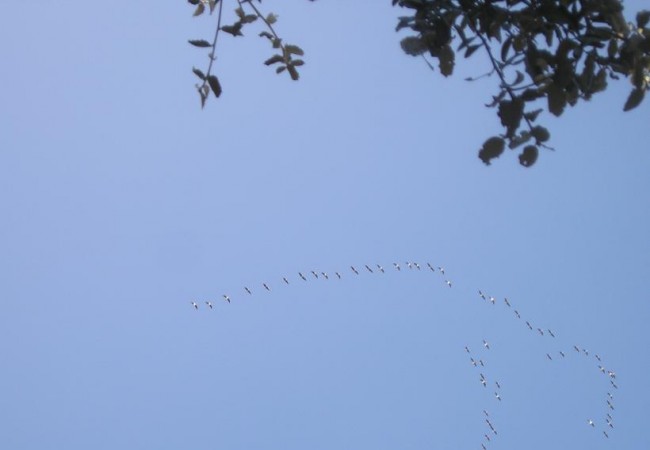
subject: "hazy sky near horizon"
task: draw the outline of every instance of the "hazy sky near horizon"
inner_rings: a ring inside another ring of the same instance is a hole
[[[254,23],[243,38],[222,37],[216,67],[224,92],[201,109],[191,68],[207,66],[206,52],[189,46],[186,40],[211,37],[215,18],[193,18],[186,2],[16,2],[0,6],[0,32],[3,61],[0,132],[0,308],[1,407],[0,449],[79,449],[471,449],[568,448],[615,449],[650,448],[646,422],[650,393],[647,385],[650,258],[650,157],[647,134],[650,112],[648,101],[627,114],[621,110],[631,86],[625,79],[556,119],[543,114],[555,151],[542,151],[536,166],[526,170],[509,151],[487,168],[476,156],[484,139],[501,131],[495,111],[484,107],[494,91],[494,78],[467,84],[463,78],[484,72],[479,59],[458,62],[455,75],[447,79],[402,52],[394,28],[400,11],[385,1],[261,2],[261,9],[279,14],[278,33],[307,52],[299,83],[261,64],[272,52]],[[638,0],[625,2],[629,18],[646,3]],[[597,365],[616,372],[616,390]],[[479,298],[478,289],[495,298],[495,306]],[[491,433],[483,409],[499,434]],[[418,262],[422,269],[408,269],[406,262]],[[485,362],[474,368],[469,357]],[[615,428],[605,425],[608,411]]]

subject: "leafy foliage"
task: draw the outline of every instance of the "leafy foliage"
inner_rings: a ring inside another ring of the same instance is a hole
[[[424,58],[430,68],[435,68],[428,58],[437,59],[439,71],[445,76],[453,75],[457,53],[461,52],[464,58],[470,58],[479,50],[488,56],[491,66],[487,72],[467,80],[473,81],[494,75],[498,78],[497,92],[486,106],[495,108],[504,132],[485,141],[477,156],[487,165],[503,153],[506,145],[510,150],[523,146],[519,156],[519,163],[528,168],[536,162],[540,148],[548,148],[549,130],[535,122],[542,111],[561,116],[568,106],[573,107],[581,100],[589,100],[592,95],[605,90],[609,79],[628,78],[633,87],[623,107],[626,112],[640,105],[650,87],[650,11],[639,11],[634,22],[625,22],[621,0],[391,0],[393,5],[408,10],[409,14],[398,19],[397,31],[410,31],[409,35],[401,39],[401,47],[406,54]],[[189,40],[194,47],[211,47],[210,64],[206,74],[195,68],[194,72],[203,82],[197,86],[203,105],[211,89],[217,96],[222,92],[218,80],[210,73],[215,57],[217,36],[220,30],[235,36],[242,36],[243,26],[261,19],[267,28],[258,35],[269,40],[276,52],[263,63],[276,67],[276,73],[287,72],[294,81],[299,79],[297,68],[305,62],[293,56],[303,56],[303,51],[298,46],[283,43],[272,27],[278,17],[272,14],[263,16],[252,0],[237,0],[237,21],[231,25],[220,26],[223,0],[187,0],[195,7],[194,15],[199,16],[209,9],[211,14],[219,3],[218,25],[212,44],[204,40]]]

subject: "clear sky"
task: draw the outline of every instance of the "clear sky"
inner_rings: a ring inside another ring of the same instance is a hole
[[[260,7],[279,14],[277,29],[286,41],[300,45],[307,53],[298,84],[261,64],[272,53],[254,23],[244,39],[224,35],[216,66],[225,93],[200,109],[191,66],[206,67],[205,52],[187,45],[187,39],[210,38],[214,18],[194,19],[186,2],[3,2],[0,11],[2,70],[0,89],[0,361],[0,448],[9,450],[78,449],[374,449],[529,449],[650,449],[647,425],[649,353],[650,203],[649,102],[626,114],[621,110],[631,85],[625,79],[558,119],[539,117],[551,130],[554,151],[543,151],[533,169],[522,168],[511,151],[486,168],[476,156],[484,139],[501,131],[495,111],[484,108],[497,81],[463,82],[463,78],[483,72],[480,58],[456,65],[456,76],[446,79],[402,52],[394,29],[399,12],[388,0],[340,1],[263,2]],[[617,390],[599,370],[595,353],[616,376]],[[645,1],[626,1],[630,17]],[[479,298],[478,289],[495,298],[495,306]],[[420,263],[421,270],[406,268],[406,260]],[[485,363],[473,368],[470,356]],[[615,428],[605,425],[608,410]],[[491,432],[483,408],[498,434]]]

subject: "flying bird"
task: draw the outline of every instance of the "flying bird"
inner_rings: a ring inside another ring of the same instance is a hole
[[[407,261],[406,264],[409,269],[412,269],[413,268],[411,263]]]
[[[250,295],[252,295],[252,294],[251,290],[247,287],[244,287],[245,291]]]
[[[446,284],[449,285],[447,286],[451,288],[452,286],[452,282],[448,280],[446,280]]]
[[[480,297],[484,300],[486,299],[486,297],[484,293],[483,294],[482,290],[478,290],[478,293]]]
[[[584,349],[583,348],[583,353],[587,356],[589,356],[589,354],[588,350]]]
[[[522,318],[521,317],[520,313],[516,310],[514,312],[518,319]]]
[[[470,353],[470,351],[468,347],[466,345],[465,347],[465,351],[468,353]]]
[[[401,270],[400,265],[397,263],[393,263],[394,267],[399,271]]]
[[[612,380],[610,378],[610,382],[612,386],[616,389],[618,389],[618,387],[616,383]]]
[[[211,309],[213,309],[213,306],[211,302],[209,301],[205,301],[205,304]]]
[[[547,358],[552,361],[552,358],[549,353],[546,353]]]
[[[485,378],[481,378],[480,383],[481,381],[481,384],[485,387],[487,387],[487,382]]]
[[[479,359],[479,364],[483,367],[484,367],[484,363],[483,363],[482,359]]]
[[[547,330],[551,337],[555,338],[555,336],[553,332],[551,332],[553,331],[549,329]]]
[[[372,269],[366,264],[365,267],[370,273],[374,273]]]
[[[198,310],[198,305],[195,301],[191,301],[191,303],[194,308]]]
[[[433,266],[429,263],[427,261],[427,265],[431,271],[435,272],[435,270]]]
[[[313,276],[317,279],[318,279],[318,274],[314,271],[312,270],[311,272]]]
[[[421,270],[421,269],[418,263],[416,262],[413,263],[415,267],[419,270]]]
[[[498,381],[495,381],[495,383],[498,389],[501,389],[501,387]]]
[[[603,430],[603,435],[604,433],[605,438],[609,438],[609,437],[606,431]]]
[[[544,336],[544,332],[543,331],[541,328],[537,328],[537,329],[541,336]]]
[[[589,425],[593,427],[595,427],[595,425],[592,419],[589,419],[588,422]]]
[[[505,304],[509,307],[511,307],[511,305],[508,300],[509,299],[505,298],[504,299]]]
[[[339,280],[340,278],[341,280],[341,274],[339,272],[335,272],[335,273]]]
[[[385,273],[385,271],[383,267],[381,265],[377,264],[376,263],[377,268],[383,273]]]
[[[305,281],[307,281],[306,277],[300,272],[299,271],[299,276]]]
[[[321,271],[321,275],[323,275],[323,277],[327,280],[329,279],[328,275],[326,274],[328,273],[322,272]]]
[[[484,413],[486,417],[489,417],[489,413],[485,410],[483,410],[483,414]]]
[[[283,277],[283,281],[287,284],[290,284],[286,277]]]
[[[496,300],[495,297],[491,296],[490,297],[489,299],[492,304],[495,305]]]
[[[471,357],[470,356],[471,363],[475,368],[477,365],[476,361]]]
[[[565,357],[565,353],[563,351],[559,351],[559,354],[563,357]]]
[[[352,266],[350,266],[353,272],[357,275],[359,275],[359,272]]]
[[[526,320],[526,324],[530,330],[533,330],[533,328],[529,322],[527,321]]]
[[[439,266],[438,269],[441,273],[442,274],[443,274],[444,276],[445,272],[444,268]]]
[[[490,441],[490,439],[489,435],[485,434],[484,435],[488,442]]]
[[[597,354],[594,355],[597,360],[600,361],[601,361],[601,359],[599,355]]]
[[[501,401],[501,398],[499,394],[497,393],[499,392],[495,392],[495,396],[497,400]]]
[[[223,298],[229,303],[231,303],[231,300],[229,296],[225,294],[223,294]]]
[[[483,344],[485,348],[489,350],[490,348],[489,344],[484,338],[483,340]]]
[[[580,352],[580,348],[578,346],[574,345],[573,348],[578,352]]]
[[[265,283],[263,283],[263,287],[268,291],[269,291],[271,290],[267,284]]]

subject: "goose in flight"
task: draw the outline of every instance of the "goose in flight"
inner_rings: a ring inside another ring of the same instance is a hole
[[[485,348],[489,350],[490,348],[489,344],[484,338],[483,340],[483,344]]]
[[[487,387],[487,382],[485,378],[481,378],[480,383],[481,381],[481,384],[485,387]]]
[[[213,309],[213,304],[209,301],[205,301],[205,304],[211,309]]]
[[[549,329],[547,330],[551,337],[555,338],[555,336],[553,332],[551,332],[553,331]]]
[[[352,271],[357,275],[359,275],[359,272],[352,266],[350,266]]]
[[[471,356],[470,358],[471,364],[475,367],[477,367],[477,363]]]
[[[327,281],[329,278],[326,272],[321,272],[321,274]]]
[[[600,356],[597,354],[594,355],[596,359],[600,362],[601,360]]]
[[[496,303],[496,301],[495,297],[491,296],[490,296],[489,300],[494,306]]]
[[[445,271],[443,267],[439,266],[438,265],[438,269],[441,273],[443,276],[445,273]]]
[[[381,265],[377,264],[376,263],[377,268],[382,272],[380,273],[385,273],[385,271],[383,267]]]
[[[608,370],[608,376],[609,374],[610,378],[614,378],[615,380],[616,376],[615,372],[614,372],[610,370],[609,372]]]
[[[584,352],[585,356],[589,356],[589,354],[588,350],[584,349],[583,350],[583,354]]]
[[[613,395],[612,394],[608,392],[607,394],[608,398],[613,399]]]
[[[603,429],[603,433],[605,437],[605,438],[609,438],[609,437],[606,431],[604,430]]]
[[[470,348],[469,350],[468,346],[465,346],[465,351],[468,353],[470,353]]]
[[[195,301],[191,301],[191,303],[194,308],[198,310],[198,305]]]
[[[580,352],[580,348],[578,346],[574,345],[573,348],[578,352]]]
[[[263,287],[268,291],[269,291],[271,290],[267,284],[265,283],[263,283]]]
[[[420,265],[416,262],[413,263],[414,265],[417,269],[417,270],[421,270],[421,269]]]
[[[365,267],[370,273],[374,273],[372,269],[366,264]]]
[[[592,419],[588,419],[588,425],[593,426],[591,427],[595,427],[595,424]]]
[[[616,383],[612,380],[610,378],[610,382],[612,386],[616,389],[618,389],[618,387]]]
[[[526,324],[530,330],[533,330],[533,328],[529,322],[527,321],[526,320]]]
[[[479,289],[478,292],[479,296],[484,300],[486,300],[486,295],[482,292],[483,291]]]
[[[607,401],[608,407],[613,411],[615,409],[612,403],[608,400]]]
[[[501,398],[499,394],[497,393],[499,392],[495,392],[495,396],[498,401],[501,401]]]
[[[231,303],[231,300],[229,296],[225,294],[223,294],[223,296],[224,300],[228,302],[229,303]]]
[[[565,357],[565,353],[563,351],[559,351],[559,354],[563,357]]]
[[[482,443],[481,442],[482,450],[487,450],[486,446]]]
[[[541,336],[544,336],[544,332],[543,331],[541,328],[537,328],[537,330]]]
[[[283,281],[287,284],[290,284],[286,277],[283,277]]]
[[[400,265],[397,263],[393,263],[394,267],[399,271],[401,270]]]
[[[484,367],[484,363],[481,358],[480,360],[479,358],[479,364],[483,367]]]
[[[501,387],[498,381],[495,381],[495,383],[498,389],[501,389]]]
[[[314,271],[312,269],[311,273],[317,280],[318,278],[318,274]]]
[[[549,353],[546,353],[547,358],[552,361],[552,358]]]
[[[509,307],[511,307],[511,305],[508,300],[509,299],[505,298],[504,299],[505,304]]]
[[[339,280],[340,278],[341,280],[341,274],[339,272],[335,272],[335,273]]]
[[[522,318],[521,317],[520,313],[516,310],[514,312],[518,319]]]
[[[607,419],[606,422],[609,427],[613,429],[614,428],[613,423],[610,419]]]
[[[429,269],[433,272],[435,272],[435,270],[433,266],[429,263],[427,261],[427,265]]]
[[[485,410],[483,410],[483,414],[484,413],[486,417],[489,417],[489,413]]]
[[[602,365],[598,365],[599,370],[604,374],[606,370]]]
[[[244,287],[245,291],[250,295],[252,295],[252,294],[251,290],[247,287]]]
[[[446,284],[449,285],[447,286],[451,288],[452,286],[452,282],[450,280],[446,280]]]
[[[407,261],[406,264],[409,269],[412,269],[413,267],[411,263]]]
[[[485,420],[488,425],[490,428],[490,429],[494,431],[494,428],[489,419],[486,418]]]
[[[299,271],[299,276],[305,281],[307,281],[306,277],[300,272]]]

